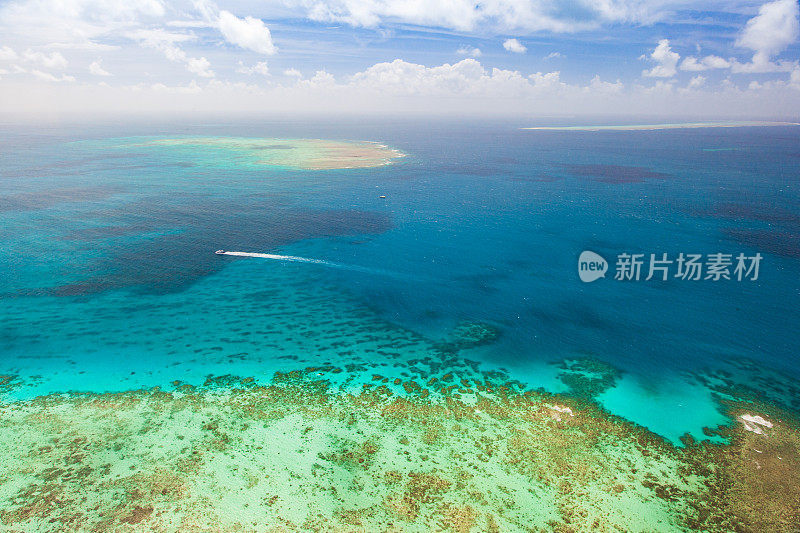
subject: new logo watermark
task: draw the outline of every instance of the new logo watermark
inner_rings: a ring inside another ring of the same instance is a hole
[[[674,279],[693,281],[708,280],[712,281],[729,280],[741,281],[745,280],[754,281],[758,279],[762,256],[759,252],[751,256],[743,254],[719,253],[704,254],[683,252],[672,256],[666,253],[656,254],[644,254],[620,253],[616,257],[614,280],[621,281],[649,281],[654,278],[663,281]],[[597,253],[586,250],[580,254],[578,262],[578,273],[581,281],[588,283],[604,277],[609,267],[608,262]]]
[[[608,269],[608,263],[603,257],[596,253],[591,251],[583,251],[579,256],[578,270],[581,281],[586,282],[592,282],[602,277],[605,277],[605,274]]]

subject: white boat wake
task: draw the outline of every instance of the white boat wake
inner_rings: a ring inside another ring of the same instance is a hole
[[[259,253],[247,252],[225,251],[219,251],[217,255],[227,255],[245,257],[253,257],[277,260],[293,262],[299,262],[319,264],[342,268],[347,266],[323,260],[286,255]]]
[[[248,252],[243,252],[219,250],[215,252],[218,255],[225,255],[243,257],[250,257],[290,262],[295,262],[316,264],[334,268],[342,269],[380,275],[396,277],[406,277],[401,274],[388,271],[338,263],[325,260],[296,256],[275,254]]]

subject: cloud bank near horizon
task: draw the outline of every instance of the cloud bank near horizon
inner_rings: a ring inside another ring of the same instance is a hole
[[[417,2],[404,0],[286,0],[265,5],[251,1],[221,6],[210,0],[144,0],[132,3],[119,0],[12,0],[0,6],[0,112],[215,110],[419,111],[478,114],[639,112],[653,114],[694,114],[783,117],[800,115],[800,66],[797,43],[800,30],[798,0],[708,2],[701,12],[693,2],[678,0],[626,0],[554,2],[550,0],[510,0]]]

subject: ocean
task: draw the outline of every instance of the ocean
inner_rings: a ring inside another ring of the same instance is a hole
[[[800,323],[800,128],[793,126],[680,129],[645,131],[557,131],[520,129],[534,124],[525,122],[413,119],[353,120],[142,121],[64,125],[2,125],[0,132],[0,370],[15,385],[4,393],[9,400],[28,400],[55,393],[99,393],[203,383],[218,375],[266,381],[299,365],[386,364],[401,368],[433,350],[453,349],[455,331],[482,327],[480,340],[456,346],[464,357],[487,369],[501,369],[529,387],[590,397],[606,410],[680,445],[680,436],[709,439],[702,429],[729,422],[708,384],[721,375],[757,390],[766,400],[797,411],[797,330]],[[403,155],[369,168],[303,168],[285,160],[261,161],[247,149],[301,150],[307,139],[376,142]],[[668,279],[646,279],[649,254],[675,261],[680,254],[731,254],[730,279],[680,279],[672,262]],[[606,277],[585,284],[578,276],[578,257],[587,249],[608,261]],[[619,254],[644,254],[641,279],[614,279]],[[762,256],[757,279],[735,279],[737,255]],[[240,257],[214,254],[218,249],[301,258]],[[576,390],[575,373],[591,377],[589,386]]]

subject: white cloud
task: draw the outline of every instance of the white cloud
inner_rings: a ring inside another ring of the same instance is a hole
[[[800,67],[798,67],[791,71],[789,84],[793,87],[800,89]]]
[[[227,41],[242,48],[266,55],[274,55],[278,49],[274,46],[269,29],[265,25],[262,20],[247,16],[243,19],[237,17],[228,11],[224,10],[220,12],[218,23],[220,31]]]
[[[481,80],[486,78],[487,74],[479,62],[474,59],[465,59],[454,64],[445,64],[434,67],[429,67],[397,59],[391,62],[378,63],[351,77],[351,84],[360,88],[379,89],[385,91],[390,91],[394,94],[432,95],[457,94],[472,91]]]
[[[759,56],[754,56],[753,61],[746,63],[742,63],[733,58],[731,65],[731,71],[735,73],[756,74],[786,72],[790,72],[799,65],[797,61],[788,61],[784,60],[772,61],[759,59]]]
[[[552,71],[554,72],[545,73],[537,72],[528,76],[528,78],[534,87],[540,89],[552,89],[566,85],[560,81],[560,71]]]
[[[729,68],[731,65],[731,63],[723,58],[718,56],[710,55],[705,57],[704,57],[702,61],[703,65],[711,69],[720,69]]]
[[[217,26],[209,20],[171,20],[165,23],[169,27],[186,28],[212,28]],[[206,5],[201,6],[201,2],[196,2],[196,6],[201,12],[206,13]]]
[[[161,0],[11,0],[0,4],[0,33],[9,38],[13,37],[19,42],[35,45],[58,43],[60,47],[86,45],[97,38],[115,35],[143,23],[149,23],[165,15],[165,7]]]
[[[566,83],[559,72],[532,73],[490,68],[476,61],[480,49],[466,46],[456,63],[428,66],[400,60],[378,63],[350,77],[334,76],[322,67],[327,57],[335,57],[337,72],[361,61],[336,39],[315,58],[308,55],[308,41],[288,33],[300,52],[296,65],[307,74],[321,68],[308,80],[296,69],[286,69],[278,79],[245,89],[238,83],[200,79],[215,76],[208,59],[226,73],[269,75],[265,56],[277,52],[265,20],[295,21],[307,15],[315,19],[377,28],[374,42],[402,24],[427,25],[455,51],[458,41],[469,43],[494,34],[509,52],[524,51],[526,45],[504,36],[516,35],[523,43],[532,31],[569,32],[616,24],[629,28],[634,24],[654,22],[679,8],[699,12],[698,4],[685,0],[568,0],[567,6],[557,0],[284,0],[262,3],[220,3],[230,11],[220,9],[209,0],[0,0],[0,55],[5,78],[0,89],[0,108],[8,107],[9,85],[87,95],[98,86],[96,77],[86,84],[47,84],[34,81],[67,82],[84,75],[106,76],[100,57],[109,65],[133,65],[128,71],[159,75],[168,60],[178,63],[153,87],[152,79],[142,86],[142,94],[196,95],[223,90],[230,96],[240,91],[272,91],[284,86],[286,101],[298,101],[294,94],[314,94],[320,109],[332,99],[327,90],[357,105],[392,97],[420,97],[417,106],[435,109],[444,102],[502,101],[499,108],[564,109],[568,102],[577,109],[634,111],[635,106],[608,107],[596,102],[634,100],[647,94],[656,110],[667,94],[698,99],[721,89],[716,77],[694,76],[703,71],[728,68],[736,72],[787,72],[778,80],[762,80],[750,87],[746,78],[722,87],[733,104],[756,96],[783,94],[784,98],[752,106],[752,114],[779,102],[800,115],[796,89],[800,89],[800,69],[793,46],[789,58],[787,48],[798,36],[798,8],[795,0],[778,0],[765,4],[740,33],[736,44],[752,52],[752,61],[730,59],[734,52],[720,51],[720,35],[717,30],[708,36],[722,57],[694,52],[694,57],[681,58],[666,39],[650,50],[644,75],[657,80],[653,87],[639,87],[641,81],[605,82],[579,64],[569,66],[569,77],[581,77],[582,83]],[[768,0],[712,0],[701,9],[713,7],[728,13],[746,13],[754,3]],[[683,42],[687,35],[682,26],[662,26],[659,31],[677,31],[673,43]],[[675,77],[679,68],[694,77],[687,83],[662,82]],[[369,52],[391,54],[392,43],[383,41]],[[261,56],[221,45],[226,42]],[[558,52],[551,52],[545,59],[564,57]],[[198,81],[185,85],[190,78],[184,68]],[[318,31],[349,31],[317,27]],[[238,102],[220,101],[222,108]],[[136,50],[137,45],[159,53]],[[612,58],[622,64],[625,54]],[[118,82],[108,91],[121,91]],[[117,50],[113,58],[102,53]],[[79,64],[81,73],[68,68]],[[636,109],[650,111],[646,104]]]
[[[464,46],[460,48],[456,51],[457,54],[462,55],[469,56],[475,58],[479,57],[483,54],[479,48],[472,48]]]
[[[312,78],[305,80],[299,79],[297,82],[297,86],[307,89],[319,90],[320,88],[323,92],[337,88],[335,77],[331,74],[324,70],[318,70]]]
[[[686,57],[680,64],[680,70],[697,72],[712,69],[721,69],[730,68],[732,64],[730,61],[715,55],[708,55],[698,61],[698,59],[694,57]]]
[[[777,0],[761,6],[757,15],[749,20],[736,42],[736,46],[753,50],[754,54],[751,62],[747,64],[734,63],[733,68],[734,72],[772,72],[784,70],[791,70],[792,66],[782,62],[774,63],[770,60],[797,40],[800,30],[800,24],[798,20],[798,0]]]
[[[642,90],[643,94],[654,95],[652,94],[663,96],[669,94],[673,92],[675,80],[667,80],[659,79],[653,86],[647,87],[643,87]]]
[[[524,53],[527,51],[527,47],[526,47],[515,38],[511,38],[504,41],[503,46],[506,50],[515,53]]]
[[[132,39],[145,42],[154,47],[162,43],[177,43],[195,40],[196,36],[192,33],[175,32],[166,30],[162,28],[156,28],[154,29],[138,29],[126,33],[125,36]]]
[[[23,54],[22,57],[25,61],[37,64],[49,69],[64,69],[67,67],[68,63],[62,54],[58,52],[54,52],[48,55],[42,52],[36,52],[28,48]]]
[[[800,69],[786,80],[773,80],[739,86],[729,80],[713,85],[696,80],[679,88],[675,81],[660,79],[651,87],[605,82],[598,77],[585,84],[568,84],[561,80],[558,72],[537,73],[526,76],[518,71],[487,68],[474,59],[465,59],[457,63],[428,66],[398,60],[376,64],[352,76],[336,78],[327,71],[320,70],[310,79],[283,78],[285,82],[259,85],[212,80],[193,81],[189,84],[161,83],[111,87],[97,84],[39,83],[33,92],[29,86],[13,80],[0,83],[0,111],[57,111],[62,112],[119,111],[121,101],[126,111],[193,112],[199,109],[246,112],[256,108],[266,111],[359,112],[435,113],[511,115],[567,113],[578,115],[597,112],[660,115],[667,120],[680,115],[713,115],[732,118],[756,115],[780,119],[800,113]],[[41,71],[38,75],[49,81],[70,81]]]
[[[662,39],[649,57],[658,64],[651,69],[643,71],[643,75],[649,77],[669,78],[675,75],[677,71],[676,67],[680,58],[679,54],[671,50],[668,39]]]
[[[624,86],[619,79],[615,83],[602,81],[598,75],[595,75],[590,82],[589,86],[585,87],[585,91],[598,93],[617,94],[623,91]]]
[[[100,61],[93,61],[89,66],[89,72],[97,76],[111,76],[111,73],[104,69],[102,65],[100,65]]]
[[[153,91],[157,92],[188,95],[200,93],[202,89],[193,79],[187,86],[168,86],[162,83],[157,83],[150,86]]]
[[[461,0],[440,3],[396,0],[301,0],[301,4],[306,8],[307,16],[313,20],[329,22],[343,22],[353,26],[376,27],[385,20],[389,20],[427,26],[437,26],[462,30],[469,30],[473,28],[478,16],[476,12],[477,5],[470,5]]]
[[[52,82],[74,82],[75,78],[71,76],[65,75],[58,77],[52,74],[35,69],[30,71],[30,75],[31,74],[40,79],[45,81]]]
[[[117,50],[122,47],[115,45],[104,44],[89,40],[84,41],[64,42],[52,42],[47,44],[45,48],[54,49],[83,50],[100,51],[108,51]]]
[[[565,4],[546,0],[484,0],[480,2],[468,0],[429,1],[417,0],[292,0],[289,4],[301,6],[309,18],[316,21],[345,23],[353,26],[374,27],[392,23],[409,24],[463,31],[487,29],[504,33],[529,33],[541,31],[572,32],[595,28],[605,23],[651,23],[664,18],[677,10],[692,5],[688,0],[604,0],[593,2],[582,0]]]
[[[168,60],[176,62],[181,62],[185,64],[188,71],[199,76],[211,78],[215,76],[214,72],[210,69],[210,63],[205,57],[195,58],[189,57],[183,49],[179,47],[176,43],[191,41],[197,38],[192,34],[169,32],[162,29],[156,29],[154,30],[136,30],[127,34],[128,37],[139,42],[141,46],[161,51]]]
[[[239,61],[239,66],[236,70],[236,72],[249,75],[260,74],[265,76],[269,76],[269,71],[267,63],[265,61],[259,62],[254,65],[250,67],[245,66],[243,62]]]
[[[566,86],[560,81],[558,72],[543,74],[539,73],[526,77],[518,71],[494,68],[488,69],[471,57],[452,64],[444,64],[430,67],[397,59],[391,62],[378,63],[350,77],[346,85],[347,89],[364,90],[380,94],[429,97],[430,98],[502,98],[517,99],[557,90]]]
[[[12,61],[17,59],[18,57],[17,53],[11,48],[7,46],[2,46],[4,47],[0,47],[0,61]]]
[[[688,89],[697,89],[705,85],[706,81],[706,77],[701,75],[697,75],[692,77],[688,84]]]
[[[798,3],[794,0],[776,0],[776,1],[762,5],[757,16],[748,21],[744,30],[736,42],[737,46],[749,48],[757,52],[771,56],[783,51],[786,47],[797,39],[799,31],[798,24]]]
[[[210,68],[210,63],[204,56],[199,58],[189,58],[186,62],[188,71],[197,75],[204,77],[211,78],[215,76],[214,72]]]

